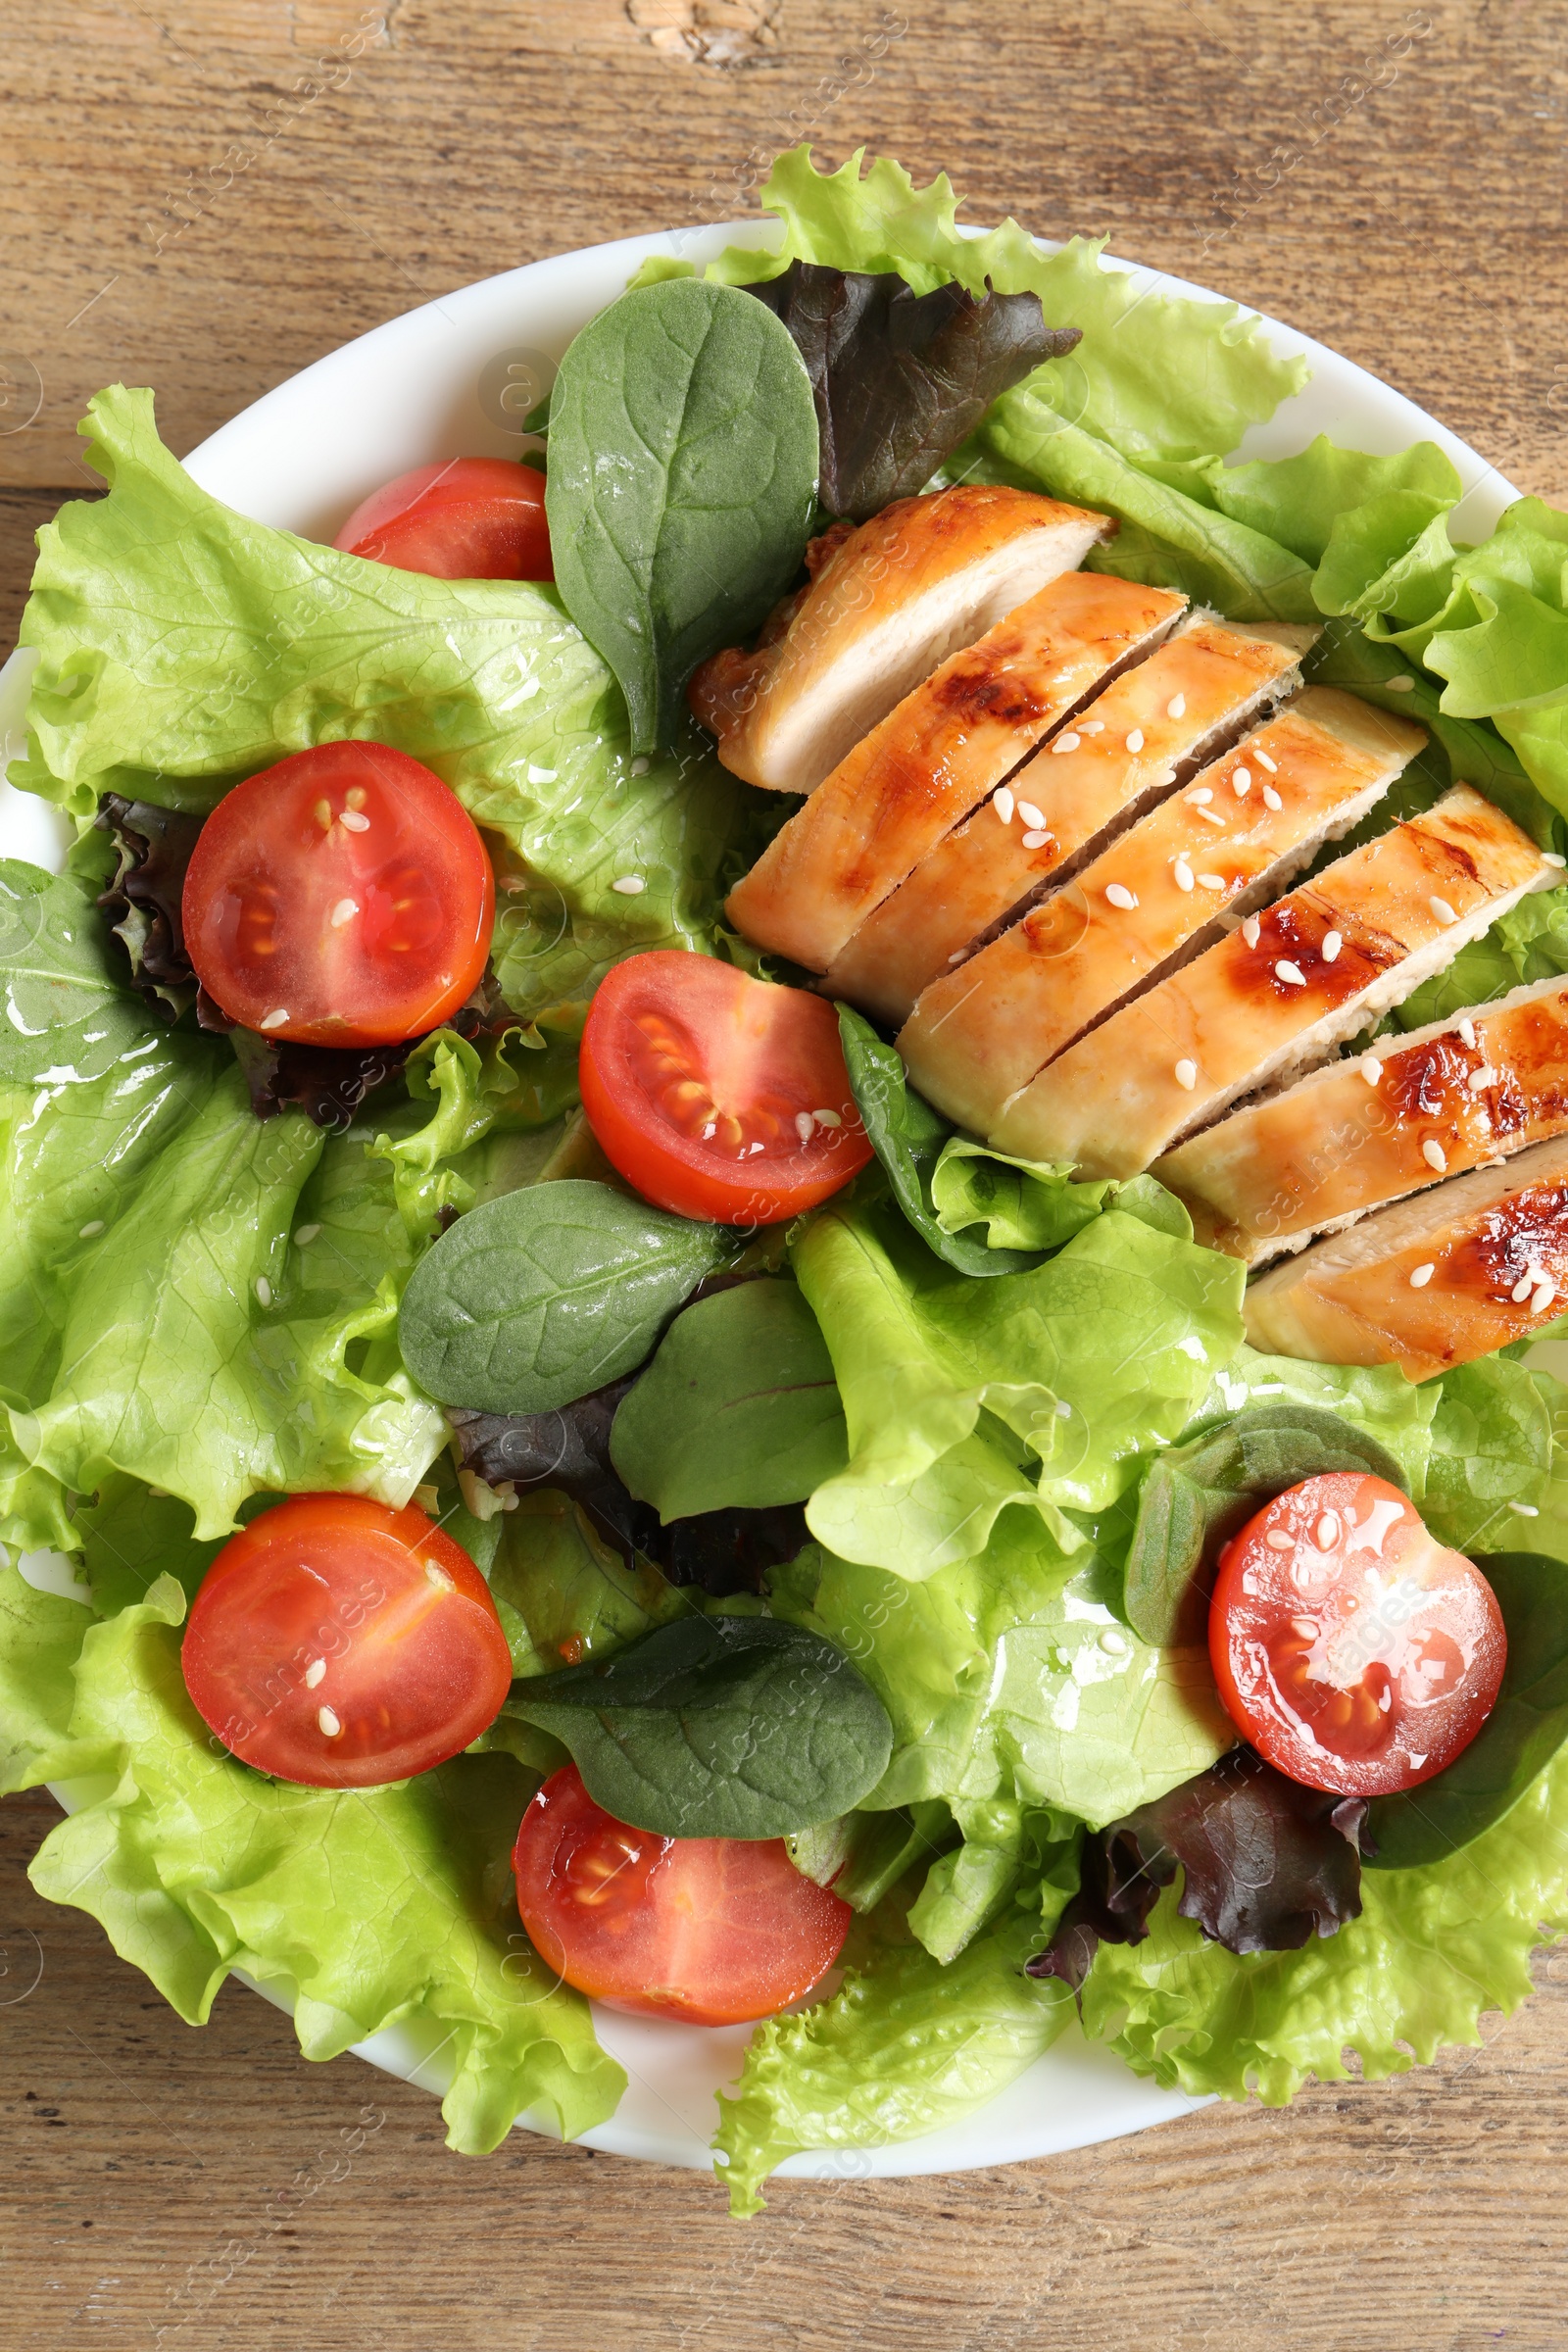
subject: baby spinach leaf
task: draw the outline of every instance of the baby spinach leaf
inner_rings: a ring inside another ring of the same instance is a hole
[[[551,397],[547,511],[558,586],[572,618],[614,672],[630,710],[633,752],[645,755],[673,740],[684,680],[707,654],[750,636],[788,587],[801,563],[814,508],[818,453],[811,386],[791,336],[763,306],[728,286],[686,278],[633,289],[590,321],[568,347]]]
[[[678,1314],[646,1371],[619,1405],[611,1437],[611,1460],[632,1494],[655,1506],[664,1522],[731,1506],[758,1508],[806,1500],[815,1487],[848,1466],[847,1434],[830,1358],[814,1316],[794,1281],[760,1278],[701,1299]]]
[[[1021,382],[1043,362],[1066,354],[1082,339],[1079,328],[1049,329],[1038,294],[988,292],[979,299],[954,281],[917,295],[899,273],[846,270],[796,260],[783,273],[743,289],[780,318],[802,355],[814,396],[821,448],[821,501],[833,516],[864,520],[893,501],[919,492],[1000,395]]]
[[[1544,1554],[1514,1552],[1477,1555],[1477,1562],[1496,1596],[1507,1633],[1507,1659],[1496,1701],[1477,1737],[1441,1774],[1402,1793],[1373,1800],[1367,1816],[1366,1860],[1378,1869],[1398,1870],[1445,1860],[1494,1827],[1519,1800],[1568,1738],[1568,1565]]]
[[[1232,1420],[1155,1457],[1143,1481],[1135,1526],[1125,1565],[1122,1615],[1142,1640],[1162,1647],[1204,1642],[1209,1599],[1219,1549],[1262,1504],[1305,1478],[1333,1471],[1370,1472],[1408,1493],[1408,1479],[1391,1454],[1351,1423],[1325,1409],[1289,1403],[1248,1408]]]
[[[464,1215],[441,1236],[414,1270],[399,1312],[399,1338],[407,1369],[439,1401],[501,1415],[547,1413],[591,1393],[644,1360],[664,1323],[702,1279],[735,1253],[727,1230],[666,1213],[604,1184],[565,1179],[504,1195]]]
[[[616,1818],[662,1836],[768,1838],[795,1834],[851,1810],[880,1781],[892,1749],[892,1725],[882,1702],[840,1651],[814,1634],[767,1618],[693,1616],[660,1628],[610,1659],[514,1685],[504,1710],[553,1734],[570,1750],[591,1796]]]

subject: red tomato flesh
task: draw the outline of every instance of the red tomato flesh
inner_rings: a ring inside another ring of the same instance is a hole
[[[363,1495],[320,1494],[290,1498],[262,1513],[224,1546],[206,1575],[189,1614],[181,1652],[191,1701],[223,1744],[246,1763],[282,1780],[324,1788],[371,1787],[418,1774],[462,1751],[493,1721],[511,1686],[512,1656],[486,1583],[466,1553],[413,1505],[397,1512]]]
[[[1306,1787],[1370,1797],[1414,1787],[1442,1771],[1476,1736],[1494,1702],[1507,1655],[1504,1626],[1492,1589],[1470,1559],[1436,1543],[1406,1496],[1375,1476],[1345,1473],[1313,1477],[1287,1491],[1252,1518],[1222,1553],[1208,1621],[1211,1661],[1222,1699],[1239,1730],[1278,1770]]]
[[[496,578],[551,581],[554,575],[545,507],[545,480],[537,469],[506,458],[465,458],[425,466],[396,477],[360,504],[332,543],[339,549],[402,569],[449,579]]]
[[[685,1216],[743,1225],[767,1225],[793,1217],[842,1189],[872,1155],[848,1078],[835,1014],[826,1001],[802,991],[761,982],[711,957],[658,950],[633,957],[612,969],[594,997],[581,1041],[579,1083],[588,1121],[611,1162],[648,1200]]]
[[[267,1036],[324,1047],[389,1044],[433,1030],[467,999],[484,970],[494,923],[494,873],[477,829],[450,789],[421,762],[379,743],[342,742],[300,752],[233,788],[202,827],[182,890],[182,922],[187,953],[207,992],[232,1019]]]
[[[768,2016],[809,1990],[837,1958],[853,1916],[849,1905],[797,1873],[781,1840],[675,1839],[621,1824],[591,1799],[574,1765],[548,1778],[523,1815],[514,1854],[519,1915],[537,1951],[567,1984],[614,2008],[705,2025],[729,2025]]]

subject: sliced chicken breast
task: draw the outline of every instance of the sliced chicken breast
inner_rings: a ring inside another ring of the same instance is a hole
[[[966,650],[953,656],[871,730],[784,826],[727,902],[729,919],[754,943],[824,972],[868,913],[900,884],[945,834],[992,792],[1028,752],[1116,666],[1146,652],[1176,622],[1185,600],[1173,592],[1094,573],[1072,572],[1054,580]]]
[[[1554,977],[1521,988],[1505,998],[1419,1031],[1377,1039],[1365,1054],[1314,1072],[1290,1089],[1244,1105],[1154,1163],[1152,1172],[1190,1208],[1198,1240],[1253,1264],[1301,1249],[1317,1236],[1344,1228],[1367,1212],[1463,1171],[1568,1132],[1568,982]]]
[[[1154,653],[1108,684],[1083,713],[1010,778],[1015,811],[1003,819],[994,804],[980,808],[937,846],[901,887],[863,921],[827,975],[827,989],[892,1025],[906,1020],[923,987],[946,973],[974,942],[1019,907],[1118,823],[1127,822],[1200,767],[1245,727],[1265,700],[1283,696],[1298,683],[1298,660],[1320,632],[1304,626],[1241,631],[1202,613],[1178,628]]]
[[[727,648],[700,666],[687,689],[692,710],[717,739],[721,762],[754,785],[808,794],[834,770],[857,742],[942,662],[975,640],[1058,574],[1075,569],[1093,545],[1116,532],[1114,519],[1005,486],[962,485],[942,492],[897,502],[857,529],[834,528],[808,551],[809,585],[776,610],[754,651]]]
[[[925,991],[898,1041],[915,1086],[951,1117],[979,1134],[990,1131],[1009,1099],[1117,1002],[1172,961],[1200,951],[1223,915],[1264,905],[1330,840],[1343,835],[1370,808],[1426,739],[1422,730],[1331,690],[1311,690],[1163,802],[992,943]]]
[[[990,1132],[998,1147],[1021,1156],[1074,1161],[1088,1175],[1131,1176],[1253,1088],[1280,1083],[1326,1058],[1335,1047],[1404,997],[1528,891],[1556,879],[1534,844],[1502,812],[1467,786],[1457,786],[1430,809],[1355,850],[1116,1012],[1058,1056],[1008,1102]]]
[[[1500,1169],[1477,1169],[1418,1198],[1382,1209],[1341,1235],[1320,1242],[1250,1285],[1243,1309],[1252,1346],[1270,1352],[1344,1364],[1396,1364],[1416,1383],[1535,1334],[1561,1313],[1568,1285],[1568,1137],[1536,1145]]]

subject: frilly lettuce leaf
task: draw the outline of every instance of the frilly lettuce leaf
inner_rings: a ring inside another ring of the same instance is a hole
[[[444,2103],[451,2146],[478,2154],[496,2146],[523,2108],[540,2107],[570,2136],[611,2114],[625,2083],[622,2071],[597,2048],[587,2004],[533,1956],[514,1914],[508,1854],[536,1779],[506,1755],[465,1756],[398,1787],[363,1791],[318,1790],[269,1781],[216,1749],[185,1694],[178,1651],[186,1597],[172,1577],[158,1578],[144,1600],[94,1626],[81,1605],[35,1592],[11,1569],[0,1576],[5,1685],[25,1693],[23,1711],[3,1710],[12,1756],[4,1788],[108,1774],[111,1790],[63,1821],[43,1842],[29,1873],[41,1895],[88,1911],[189,2024],[205,2023],[220,1984],[234,1968],[298,1986],[294,2023],[305,2056],[324,2060],[400,2019],[425,2026],[453,2053],[455,2077]]]

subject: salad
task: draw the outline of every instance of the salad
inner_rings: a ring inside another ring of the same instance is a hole
[[[651,266],[571,343],[524,461],[465,459],[388,484],[324,547],[250,521],[204,494],[158,441],[150,393],[104,391],[83,427],[110,493],[47,526],[22,638],[38,656],[17,783],[75,820],[64,872],[0,861],[4,1148],[0,1542],[73,1562],[73,1593],[14,1565],[0,1577],[0,1788],[69,1781],[80,1800],[31,1866],[196,2024],[233,1968],[291,1984],[302,2051],[322,2059],[402,2019],[447,2041],[449,2144],[482,2154],[528,2109],[575,2135],[612,2114],[624,2083],[588,2004],[756,2029],[713,2145],[737,2214],[795,2150],[878,2145],[955,2122],[1010,2083],[1074,2021],[1164,2085],[1285,2102],[1305,2080],[1399,2072],[1525,1996],[1533,1946],[1568,1927],[1568,1394],[1543,1365],[1568,1265],[1568,518],[1527,498],[1476,548],[1447,535],[1460,482],[1439,449],[1234,457],[1302,377],[1233,306],[1139,293],[1080,239],[1048,256],[1015,224],[966,237],[945,177],[920,190],[889,160],[819,174],[802,148],[767,182],[779,244]]]

